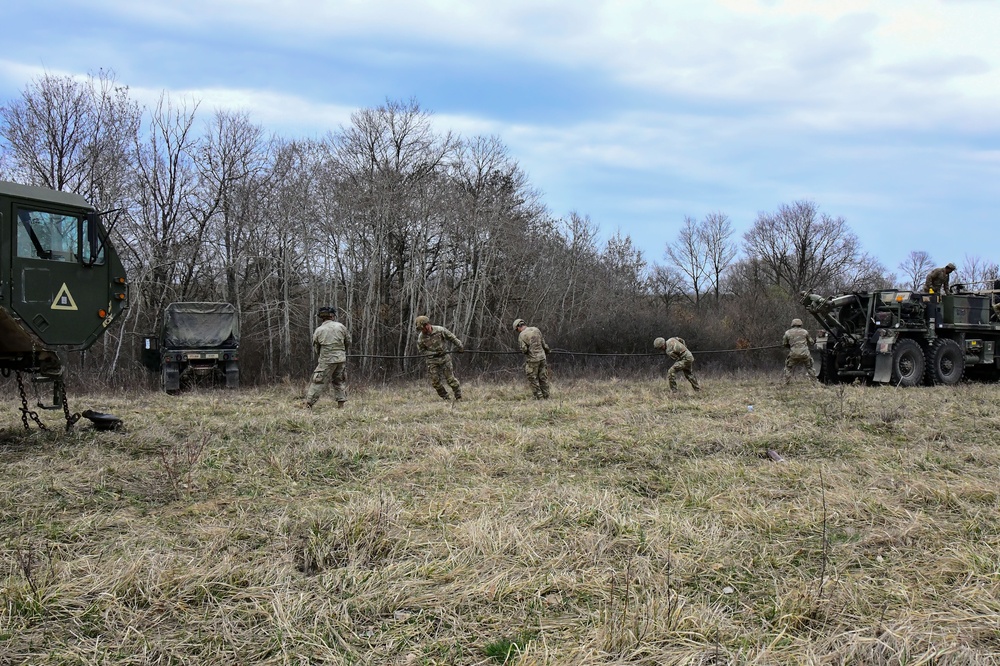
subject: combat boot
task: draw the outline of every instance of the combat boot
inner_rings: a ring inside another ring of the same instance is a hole
[[[450,399],[449,395],[446,389],[442,388],[438,389],[437,388],[437,392],[440,397],[446,401]]]

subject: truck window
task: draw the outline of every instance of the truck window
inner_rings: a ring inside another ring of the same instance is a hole
[[[87,264],[90,260],[89,244],[83,241],[87,238],[87,219],[76,216],[37,210],[19,208],[17,212],[17,257],[67,262],[75,262],[81,259]],[[102,264],[104,258],[102,249],[95,263]]]

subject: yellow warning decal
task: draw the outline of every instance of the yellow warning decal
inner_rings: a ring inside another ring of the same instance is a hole
[[[50,309],[57,310],[69,310],[76,311],[78,308],[66,284],[63,283],[52,304]]]

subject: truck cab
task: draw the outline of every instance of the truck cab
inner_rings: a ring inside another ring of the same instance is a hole
[[[58,352],[87,350],[128,307],[128,285],[123,265],[110,242],[100,214],[81,195],[0,181],[0,369],[38,372],[52,376],[60,376],[62,368]]]

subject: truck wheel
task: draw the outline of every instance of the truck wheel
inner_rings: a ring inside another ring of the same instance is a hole
[[[825,384],[833,384],[839,381],[835,354],[824,351],[820,356],[819,365],[819,372],[818,377],[819,381]]]
[[[963,376],[965,368],[965,360],[963,351],[957,342],[951,339],[938,338],[932,344],[929,350],[930,374],[935,384],[952,385],[957,384]]]
[[[919,385],[924,375],[925,361],[923,351],[917,342],[911,339],[902,339],[897,342],[893,351],[891,374],[891,382],[895,385],[909,387]]]

